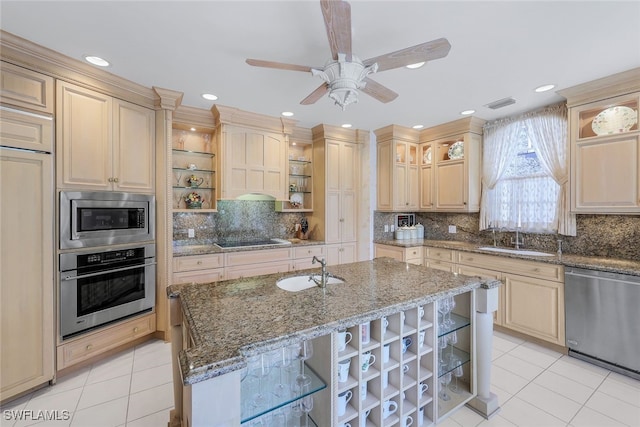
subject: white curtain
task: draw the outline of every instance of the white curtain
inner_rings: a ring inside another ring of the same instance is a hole
[[[517,144],[508,142],[516,140],[520,130],[520,123],[512,119],[502,119],[486,124],[483,130],[483,158],[482,191],[480,214],[480,222],[479,226],[480,230],[489,228],[489,226],[495,227],[498,225],[491,222],[491,213],[496,211],[496,204],[500,203],[500,199],[494,190],[498,181],[503,175],[512,158],[517,152]]]
[[[576,221],[575,214],[571,214],[569,210],[569,188],[568,177],[569,173],[568,156],[567,119],[567,109],[565,103],[528,114],[524,118],[524,122],[527,127],[532,145],[536,152],[541,165],[560,187],[557,198],[557,207],[553,221],[559,234],[576,236]]]

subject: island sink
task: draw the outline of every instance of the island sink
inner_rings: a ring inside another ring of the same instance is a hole
[[[301,276],[296,276],[282,279],[277,282],[277,286],[281,289],[291,292],[297,292],[317,286],[315,282],[311,279],[309,275],[305,275]],[[327,280],[327,285],[338,284],[344,283],[344,280],[339,278],[330,276]],[[320,279],[320,275],[313,275],[316,279]]]

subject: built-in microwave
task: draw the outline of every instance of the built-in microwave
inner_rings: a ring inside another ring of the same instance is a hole
[[[60,249],[66,249],[105,246],[138,242],[150,242],[155,240],[155,197],[151,195],[116,192],[61,191],[60,196],[59,223],[60,241]]]

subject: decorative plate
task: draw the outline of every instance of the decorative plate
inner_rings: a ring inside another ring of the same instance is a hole
[[[454,143],[449,147],[448,152],[449,159],[459,159],[463,158],[464,154],[464,142],[462,141],[458,141]]]
[[[290,198],[290,203],[293,208],[298,208],[302,206],[303,204],[303,197],[302,193],[293,193]]]
[[[598,136],[610,134],[628,132],[637,122],[637,112],[631,108],[624,106],[614,106],[606,109],[599,113],[592,121],[592,129]]]
[[[432,159],[432,154],[431,147],[428,147],[423,157],[423,164],[426,164],[431,163]]]

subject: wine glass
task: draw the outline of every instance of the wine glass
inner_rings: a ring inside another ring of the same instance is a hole
[[[458,343],[457,331],[452,331],[447,337],[448,343],[450,347],[450,362],[453,355],[453,351],[454,345]]]
[[[255,408],[264,407],[268,402],[267,396],[263,391],[262,380],[269,375],[272,367],[269,358],[267,354],[261,354],[250,358],[248,362],[249,375],[258,379],[258,389],[253,398],[253,405]]]
[[[448,312],[449,308],[449,302],[447,298],[442,299],[438,301],[438,306],[437,308],[441,318],[440,327],[444,329],[447,327],[446,314]]]
[[[274,367],[277,367],[279,372],[279,381],[274,387],[274,394],[278,397],[283,397],[288,392],[289,388],[285,381],[283,381],[283,371],[291,364],[292,360],[291,354],[287,347],[284,347],[279,350],[272,352],[273,363]]]
[[[461,389],[458,385],[458,378],[462,377],[464,373],[464,371],[460,360],[458,359],[456,363],[455,367],[452,372],[453,373],[453,377],[455,377],[455,382],[454,384],[449,386],[449,388],[452,392],[457,394],[461,393]]]
[[[300,361],[300,373],[296,378],[296,382],[300,385],[308,385],[311,381],[311,377],[304,373],[304,362],[313,356],[313,348],[312,341],[306,340],[300,343],[298,354],[298,358]]]
[[[452,377],[451,372],[448,372],[439,378],[440,386],[440,390],[438,394],[441,400],[446,401],[450,400],[451,398],[452,397],[447,394],[447,387],[451,382]]]
[[[446,363],[443,356],[444,352],[443,350],[447,347],[447,343],[448,341],[447,336],[442,336],[438,338],[438,342],[439,364],[439,371],[442,371]]]
[[[304,419],[305,417],[305,426],[308,427],[309,425],[309,414],[313,408],[313,396],[309,395],[301,399],[300,403],[300,407],[301,411],[305,414]]]
[[[449,318],[447,324],[450,327],[454,325],[455,323],[456,322],[451,319],[451,314],[456,305],[455,298],[452,296],[448,298],[448,316]]]

